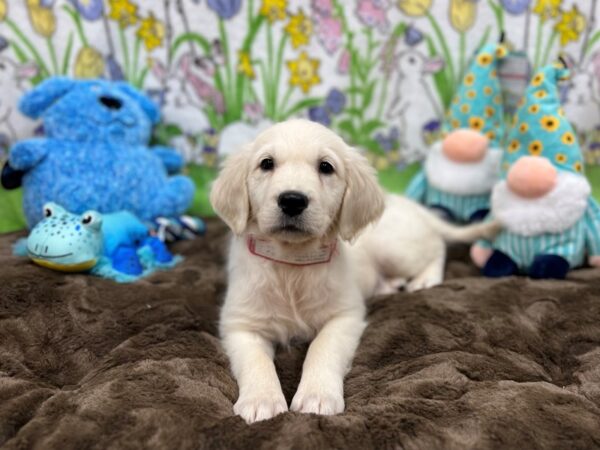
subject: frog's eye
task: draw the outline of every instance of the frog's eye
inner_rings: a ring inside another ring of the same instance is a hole
[[[81,223],[87,228],[91,228],[96,230],[100,229],[102,222],[102,218],[100,214],[95,211],[87,211],[81,215]]]
[[[60,206],[52,202],[48,202],[43,205],[43,213],[45,218],[50,218],[48,217],[56,216],[59,212],[64,211]]]
[[[53,214],[52,209],[48,207],[44,208],[44,216],[47,217],[51,217]]]

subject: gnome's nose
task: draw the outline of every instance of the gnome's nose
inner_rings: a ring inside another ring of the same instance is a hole
[[[556,183],[558,174],[556,168],[545,158],[537,156],[523,156],[511,167],[507,175],[507,183],[509,188],[515,193],[522,197],[529,198],[535,198],[543,196],[552,190]]]
[[[453,161],[463,163],[472,163],[477,162],[483,159],[489,144],[489,139],[484,135],[477,131],[469,129],[457,129],[446,136],[442,143],[442,150],[446,157]]]

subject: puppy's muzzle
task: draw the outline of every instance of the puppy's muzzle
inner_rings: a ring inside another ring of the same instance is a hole
[[[308,207],[309,201],[308,197],[302,193],[297,191],[285,191],[279,195],[278,200],[278,205],[281,210],[286,216],[290,217],[294,217],[299,215]]]

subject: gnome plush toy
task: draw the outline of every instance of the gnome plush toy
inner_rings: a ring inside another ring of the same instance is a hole
[[[584,175],[582,155],[575,134],[560,105],[557,82],[569,75],[564,67],[546,66],[536,73],[526,91],[514,118],[502,164],[502,178],[493,189],[490,216],[498,220],[504,228],[491,243],[479,242],[470,250],[474,262],[482,267],[485,275],[495,277],[524,273],[533,278],[564,278],[570,269],[583,265],[587,259],[590,264],[600,266],[600,209],[591,196],[590,184]]]
[[[498,61],[506,56],[507,50],[504,44],[487,44],[478,53],[466,73],[453,101],[444,123],[444,138],[432,146],[423,164],[423,168],[412,180],[405,195],[431,208],[440,210],[447,219],[455,222],[464,223],[482,220],[488,213],[491,190],[498,178],[502,156],[501,142],[504,132],[503,101],[497,71]]]

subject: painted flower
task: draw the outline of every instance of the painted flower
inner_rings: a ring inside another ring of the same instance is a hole
[[[534,156],[538,156],[542,153],[543,149],[543,145],[541,141],[539,140],[533,140],[529,145],[528,149],[530,154]]]
[[[451,26],[457,31],[462,33],[468,31],[473,25],[475,21],[477,10],[476,11],[477,3],[473,0],[451,0],[449,12]]]
[[[230,19],[236,15],[239,11],[241,6],[241,0],[207,0],[208,7],[218,14],[220,18],[226,20]]]
[[[323,47],[330,55],[336,52],[342,44],[342,36],[343,30],[341,21],[339,19],[332,17],[320,17],[315,19],[317,28],[316,32],[317,38]]]
[[[103,11],[103,0],[69,0],[71,4],[75,7],[81,16],[85,19],[89,21],[93,21],[97,20],[102,17]]]
[[[392,127],[387,134],[381,132],[377,133],[374,137],[375,140],[379,145],[386,153],[395,150],[398,146],[399,135],[399,131],[397,127]]]
[[[332,88],[329,92],[325,100],[325,108],[333,114],[339,114],[344,108],[346,104],[346,97],[344,93],[338,89]]]
[[[150,51],[162,45],[163,40],[165,36],[165,26],[161,21],[156,19],[152,12],[148,17],[140,21],[140,26],[135,35],[140,38],[144,43],[146,50]]]
[[[519,131],[522,133],[526,133],[529,129],[529,125],[525,122],[524,122],[519,125]]]
[[[246,116],[251,123],[256,123],[262,118],[264,113],[262,105],[257,102],[255,103],[246,103],[243,108]]]
[[[5,17],[6,19],[8,8],[7,1],[5,0],[0,0],[0,22],[4,21]]]
[[[10,44],[9,43],[8,39],[7,39],[3,36],[0,35],[0,52],[4,51]]]
[[[506,11],[511,14],[515,15],[519,15],[525,12],[529,7],[531,0],[500,0],[500,2]]]
[[[415,46],[422,42],[424,38],[423,33],[417,28],[413,25],[409,25],[406,29],[404,37],[405,43],[410,46]]]
[[[356,13],[362,23],[368,26],[377,28],[379,31],[384,32],[388,29],[389,23],[387,17],[387,9],[389,5],[386,0],[358,0],[356,11]]]
[[[308,116],[311,121],[319,123],[323,125],[328,126],[332,123],[328,112],[325,107],[321,106],[316,106],[314,107],[310,107],[308,111]]]
[[[312,34],[312,22],[304,13],[301,8],[298,13],[290,17],[290,20],[285,29],[291,39],[292,46],[295,48],[309,44],[310,35]]]
[[[554,29],[560,36],[560,43],[563,47],[571,41],[577,41],[584,30],[586,26],[586,21],[585,17],[578,9],[576,5],[573,5],[570,11],[564,11],[561,16],[560,21],[556,24]]]
[[[562,135],[561,140],[561,142],[567,145],[573,145],[575,141],[575,137],[573,133],[571,132],[566,132]]]
[[[278,20],[283,20],[286,18],[286,14],[287,0],[263,0],[262,4],[259,11],[260,14],[268,19],[270,22],[274,22]]]
[[[559,128],[560,122],[558,118],[551,116],[543,116],[540,120],[540,124],[543,129],[549,132],[553,132],[557,130]]]
[[[52,8],[53,4],[51,2],[48,7],[41,0],[27,0],[27,7],[30,21],[35,32],[45,38],[50,38],[54,33],[56,29],[56,17]]]
[[[520,146],[520,142],[519,141],[515,139],[516,140],[512,140],[509,145],[508,148],[509,153],[514,153],[519,150]]]
[[[333,9],[333,0],[311,0],[311,6],[312,10],[317,14],[327,17],[332,15]]]
[[[87,79],[92,78],[100,78],[104,73],[104,60],[100,52],[96,49],[89,46],[85,46],[80,49],[75,59],[74,70],[74,76],[77,78]]]
[[[429,146],[442,139],[442,124],[440,120],[435,119],[427,122],[423,125],[422,130],[422,136],[425,143]]]
[[[111,19],[119,23],[120,28],[125,28],[131,25],[135,25],[138,21],[137,10],[138,6],[129,0],[108,0],[110,9],[108,16]]]
[[[432,0],[398,0],[398,8],[406,15],[415,17],[422,16],[427,14],[432,4]]]
[[[342,74],[347,74],[349,70],[350,58],[351,57],[350,53],[347,49],[343,49],[345,50],[340,54],[339,60],[338,58],[337,69],[338,73]]]
[[[533,12],[538,15],[543,22],[550,18],[554,18],[559,14],[560,6],[563,0],[537,0],[537,2],[533,9]]]
[[[287,61],[287,66],[291,73],[289,84],[292,86],[299,86],[303,92],[307,93],[313,85],[320,83],[320,78],[317,72],[320,64],[319,59],[310,59],[307,54],[304,50],[298,58],[299,59]]]
[[[255,73],[252,65],[251,58],[249,52],[241,50],[238,55],[239,55],[237,70],[240,74],[241,73],[250,79],[255,79]]]
[[[468,123],[469,121],[469,127],[478,131],[482,130],[485,124],[485,121],[480,117],[474,116],[469,118]]]
[[[122,67],[113,55],[109,54],[106,58],[106,64],[108,72],[109,78],[114,81],[121,81],[125,79],[124,73]]]

